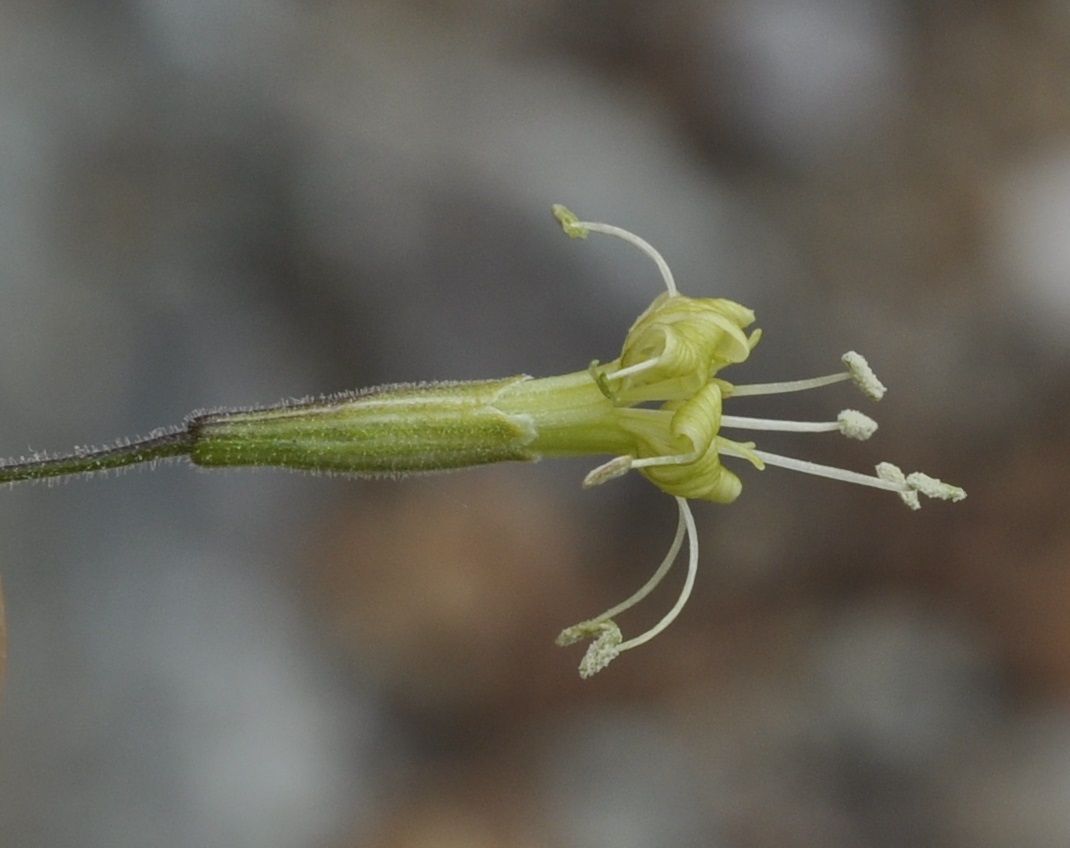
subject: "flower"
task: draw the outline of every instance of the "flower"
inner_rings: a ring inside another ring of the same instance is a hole
[[[621,238],[643,251],[658,267],[666,288],[630,327],[618,359],[566,375],[535,379],[524,374],[499,380],[398,384],[246,409],[225,409],[192,415],[181,425],[155,430],[146,437],[57,455],[44,454],[0,463],[0,484],[94,473],[182,458],[202,467],[273,466],[308,472],[371,476],[393,476],[555,456],[609,455],[614,457],[588,473],[584,486],[599,485],[634,470],[676,499],[680,517],[673,543],[652,577],[630,598],[598,616],[562,631],[559,645],[592,639],[580,668],[581,677],[592,676],[625,651],[647,642],[675,620],[693,588],[698,565],[698,541],[689,499],[731,504],[742,492],[742,480],[721,462],[723,457],[744,459],[758,469],[776,466],[895,492],[914,510],[920,506],[919,495],[958,501],[965,497],[964,490],[918,472],[906,474],[890,463],[880,463],[872,476],[769,453],[752,442],[727,438],[721,430],[837,432],[854,439],[869,439],[877,423],[857,410],[843,410],[833,422],[798,422],[724,415],[723,403],[739,397],[799,391],[851,380],[870,399],[879,400],[886,391],[861,355],[851,351],[842,357],[843,370],[823,377],[764,384],[736,385],[721,378],[720,371],[747,359],[761,338],[752,310],[730,300],[681,296],[664,257],[643,239],[616,226],[579,220],[564,207],[554,206],[554,214],[569,237],[582,238],[595,231]],[[689,549],[687,575],[678,600],[656,626],[626,641],[614,618],[647,596],[669,572],[687,538]],[[0,670],[2,674],[2,620],[0,616]]]
[[[675,620],[693,588],[698,562],[698,540],[688,499],[701,499],[728,504],[742,493],[741,478],[721,464],[721,457],[743,458],[760,470],[771,465],[895,492],[913,509],[920,508],[919,494],[958,502],[966,496],[964,490],[920,473],[905,474],[889,463],[880,463],[872,476],[774,454],[758,449],[754,442],[730,439],[720,434],[722,429],[810,432],[837,431],[850,438],[866,440],[878,429],[875,421],[857,410],[843,410],[833,422],[796,422],[724,415],[722,409],[725,399],[800,391],[850,380],[871,400],[880,400],[886,390],[862,356],[852,351],[842,356],[843,370],[823,377],[765,384],[733,385],[717,375],[722,369],[746,360],[761,338],[760,330],[746,331],[755,320],[753,311],[731,300],[687,297],[679,293],[667,263],[653,247],[634,234],[613,225],[581,221],[564,207],[554,206],[554,214],[569,237],[582,238],[594,231],[624,239],[646,253],[660,269],[666,289],[635,322],[627,334],[620,357],[607,365],[592,363],[589,376],[614,411],[597,415],[603,429],[616,431],[606,442],[626,444],[631,448],[591,471],[585,480],[585,486],[599,485],[634,470],[676,499],[680,516],[676,536],[664,560],[646,584],[630,598],[598,616],[565,629],[556,640],[559,646],[592,639],[579,670],[585,679],[603,669],[621,653],[649,641]],[[687,536],[689,548],[688,571],[679,599],[659,623],[641,635],[625,640],[614,618],[647,596],[668,573]],[[553,431],[552,422],[535,422],[536,433]],[[531,447],[538,449],[541,441],[537,435]]]

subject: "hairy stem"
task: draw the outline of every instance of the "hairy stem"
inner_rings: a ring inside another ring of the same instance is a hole
[[[40,480],[82,474],[87,474],[188,455],[192,447],[192,437],[188,428],[171,428],[156,431],[144,438],[98,448],[78,448],[68,454],[56,455],[40,455],[28,459],[0,461],[0,483],[11,483],[30,480]]]

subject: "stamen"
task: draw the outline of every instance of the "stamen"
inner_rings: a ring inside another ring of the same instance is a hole
[[[660,253],[646,241],[633,233],[613,225],[597,222],[580,221],[575,214],[560,204],[554,204],[552,208],[553,213],[567,235],[571,238],[586,238],[588,232],[597,232],[619,238],[635,246],[652,259],[660,271],[670,296],[678,296],[678,291],[670,268]]]
[[[629,598],[613,607],[597,617],[597,621],[605,621],[613,618],[625,611],[644,599],[664,578],[674,563],[682,545],[685,533],[688,529],[684,513],[685,508],[689,517],[691,511],[685,506],[681,511],[673,541],[663,560],[649,580]],[[678,503],[687,503],[683,499],[677,498]]]
[[[854,351],[849,351],[842,356],[841,360],[847,368],[845,372],[813,378],[760,384],[733,385],[725,391],[725,397],[738,397],[777,394],[808,390],[823,387],[850,379],[869,399],[880,400],[887,391],[862,355]]]
[[[721,427],[786,432],[831,432],[838,431],[847,437],[862,440],[868,439],[877,429],[877,423],[867,416],[854,410],[843,410],[835,422],[802,422],[723,415],[721,419]]]
[[[666,465],[682,465],[695,462],[701,458],[703,451],[697,450],[684,454],[666,455],[643,458],[636,458],[629,455],[618,456],[597,467],[588,473],[581,484],[582,488],[590,488],[596,486],[625,475],[628,471],[639,468]]]
[[[656,636],[670,625],[679,614],[689,598],[693,588],[697,572],[698,558],[698,545],[697,530],[687,499],[676,497],[680,513],[681,522],[686,524],[689,546],[688,572],[678,600],[660,622],[644,633],[620,644],[618,650],[622,652],[643,644]]]
[[[667,627],[676,618],[688,599],[694,585],[698,560],[698,547],[697,532],[692,514],[686,499],[677,497],[679,517],[676,533],[669,550],[658,568],[648,581],[631,597],[594,618],[565,629],[557,638],[556,645],[567,646],[587,638],[594,638],[580,664],[580,676],[586,678],[601,670],[622,652],[647,642]],[[676,603],[657,625],[631,640],[623,641],[620,629],[612,619],[644,599],[664,578],[674,563],[682,546],[685,532],[689,542],[689,554],[688,571],[682,591]]]
[[[919,493],[931,497],[955,502],[963,500],[967,493],[962,489],[919,472],[906,475],[896,466],[890,463],[880,463],[876,468],[876,476],[783,456],[762,450],[754,449],[749,452],[767,464],[826,478],[870,487],[897,493],[910,509],[920,509]],[[725,439],[719,439],[719,450],[721,454],[751,459],[749,454],[737,449],[736,445]]]
[[[906,487],[905,479],[902,484],[891,480],[803,460],[787,457],[762,450],[754,449],[753,453],[767,464],[826,478],[868,486],[888,491],[902,493]],[[734,455],[744,457],[729,444],[722,444],[720,450],[722,454]]]

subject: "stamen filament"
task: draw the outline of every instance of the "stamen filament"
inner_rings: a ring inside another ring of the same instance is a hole
[[[778,394],[809,390],[826,386],[851,379],[851,375],[847,371],[835,374],[798,380],[756,384],[732,385],[730,392],[725,395],[735,398],[739,397]]]
[[[659,359],[655,358],[648,359],[605,375],[607,380],[618,380],[650,369],[658,365]]]
[[[840,430],[841,426],[838,421],[826,422],[805,422],[722,415],[721,422],[723,428],[732,428],[771,431],[786,432],[831,432]]]
[[[630,469],[663,465],[679,465],[688,464],[697,461],[701,456],[702,452],[697,450],[685,454],[651,457],[639,459],[635,459],[630,462]]]
[[[767,464],[826,478],[862,485],[898,493],[913,490],[907,483],[898,483],[875,476],[775,454],[764,450],[754,449],[753,453]],[[730,445],[721,442],[720,453],[746,458],[742,453],[738,452]]]
[[[566,646],[587,638],[593,639],[579,665],[580,676],[586,679],[604,668],[623,651],[645,643],[662,631],[676,618],[691,594],[697,573],[698,553],[697,533],[693,517],[686,499],[676,497],[679,513],[677,529],[669,550],[652,577],[631,597],[594,618],[565,629],[556,639],[558,646]],[[674,563],[682,545],[685,532],[689,541],[688,572],[680,595],[671,609],[653,628],[630,640],[623,642],[620,630],[612,618],[645,598],[663,579]]]
[[[646,583],[629,598],[606,611],[591,621],[596,622],[604,621],[613,618],[641,601],[653,591],[666,575],[674,563],[682,546],[685,533],[688,527],[693,525],[693,517],[690,525],[686,523],[684,508],[690,517],[690,509],[682,506],[680,513],[677,529],[672,543],[667,553],[655,572]],[[691,549],[695,548],[694,536],[692,536]],[[686,503],[683,499],[677,498],[678,503]]]
[[[697,532],[693,516],[686,499],[675,497],[680,511],[681,527],[686,524],[689,543],[689,553],[688,570],[684,585],[676,602],[666,615],[652,628],[640,635],[621,643],[618,647],[618,652],[622,652],[643,644],[656,636],[670,625],[679,614],[689,598],[693,588],[697,572],[698,558],[698,545]],[[680,538],[680,531],[678,530],[677,543]]]

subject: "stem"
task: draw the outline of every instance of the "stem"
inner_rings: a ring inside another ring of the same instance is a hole
[[[41,480],[79,474],[90,474],[142,463],[149,463],[188,455],[192,447],[192,438],[188,429],[170,428],[156,431],[145,438],[98,448],[79,448],[68,454],[60,455],[44,455],[30,459],[0,462],[0,483],[12,483],[29,480]]]

